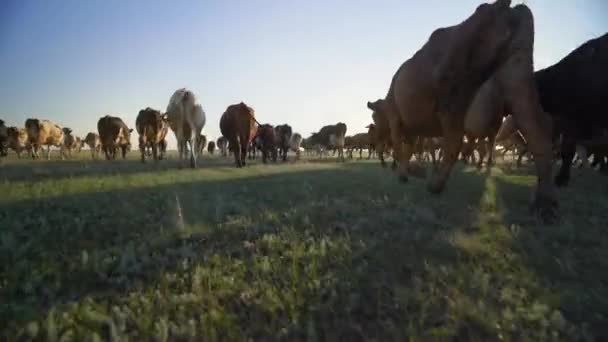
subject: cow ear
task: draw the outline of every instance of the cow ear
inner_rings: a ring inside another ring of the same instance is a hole
[[[375,110],[375,103],[373,103],[369,101],[367,103],[367,107],[371,110]]]
[[[132,127],[130,130],[129,128],[129,133],[132,133],[133,131]]]

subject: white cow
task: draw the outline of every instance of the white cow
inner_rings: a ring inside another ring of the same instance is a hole
[[[301,148],[300,146],[302,142],[302,137],[299,133],[295,133],[291,136],[290,140],[289,145],[290,143],[290,149],[295,152],[296,152],[296,160],[300,159],[301,152]]]
[[[199,136],[205,124],[206,117],[201,105],[198,102],[193,92],[184,88],[176,90],[170,99],[166,112],[170,127],[175,134],[178,145],[178,149],[180,161],[182,163],[189,149],[190,155],[190,166],[196,169],[197,149],[192,147],[198,146]],[[190,147],[188,149],[188,142]]]

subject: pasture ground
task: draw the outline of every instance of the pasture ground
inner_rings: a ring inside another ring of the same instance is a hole
[[[181,341],[193,340],[216,341],[426,341],[433,340],[482,341],[604,340],[608,338],[608,204],[606,179],[591,170],[574,170],[570,188],[559,190],[561,221],[554,226],[542,226],[526,210],[535,178],[530,169],[512,169],[508,162],[485,172],[461,165],[454,171],[444,195],[434,197],[426,192],[424,180],[412,178],[408,184],[400,184],[390,170],[380,168],[377,160],[340,163],[330,160],[232,168],[232,159],[206,156],[197,170],[179,169],[175,160],[140,165],[134,151],[128,161],[92,161],[86,150],[72,161],[3,160],[0,165],[0,329],[2,340],[75,341]]]

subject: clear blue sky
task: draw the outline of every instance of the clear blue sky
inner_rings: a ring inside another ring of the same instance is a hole
[[[480,1],[409,0],[333,0],[328,1],[306,0],[189,1],[115,0],[2,0],[0,4],[0,116],[11,125],[22,125],[28,116],[44,118],[74,129],[79,136],[95,130],[97,119],[106,113],[120,116],[132,127],[139,109],[149,106],[165,111],[171,93],[181,87],[188,87],[197,94],[207,114],[207,124],[202,132],[215,139],[219,134],[219,117],[228,105],[243,101],[255,108],[257,116],[262,123],[288,123],[305,136],[323,125],[343,121],[347,123],[349,134],[363,131],[372,118],[365,105],[366,101],[384,96],[395,70],[420,47],[435,28],[456,24],[471,14]],[[587,40],[608,31],[608,0],[527,0],[536,17],[535,63],[538,69],[550,65]]]

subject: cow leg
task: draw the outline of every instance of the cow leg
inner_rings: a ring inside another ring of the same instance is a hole
[[[153,159],[156,163],[159,159],[160,161],[158,148],[159,147],[157,143],[153,143],[152,146],[152,151]],[[162,152],[161,153],[162,155]]]
[[[145,163],[146,147],[143,141],[140,139],[139,143],[139,147],[141,155],[141,162],[144,163]]]
[[[490,168],[492,167],[494,163],[495,143],[495,134],[492,134],[488,139],[487,146],[488,150],[488,154],[487,167]]]
[[[192,128],[191,139],[189,140],[190,148],[191,146],[190,153],[190,167],[192,168],[196,168],[197,166],[197,150],[199,137],[199,133],[195,131],[197,130],[196,129]],[[246,159],[246,154],[245,157]]]
[[[564,140],[562,141],[561,152],[562,163],[558,174],[555,179],[555,184],[558,186],[567,186],[569,182],[570,176],[570,170],[572,162],[576,149],[576,145],[574,141],[566,140],[564,136]]]
[[[543,112],[539,102],[535,83],[531,73],[525,79],[518,79],[516,72],[513,76],[511,73],[508,77],[515,77],[516,82],[506,82],[506,92],[512,109],[512,113],[521,132],[527,141],[526,148],[530,150],[534,157],[538,178],[537,183],[538,183],[532,208],[538,210],[543,220],[547,222],[552,221],[555,215],[555,210],[557,203],[552,182],[552,152],[551,123],[548,116]]]
[[[247,143],[248,139],[246,138],[241,137],[240,150],[240,154],[241,162],[242,166],[246,166],[247,147]],[[239,145],[237,145],[237,150],[239,147]],[[276,162],[276,157],[275,160]]]
[[[403,139],[401,136],[401,124],[399,118],[392,118],[390,121],[390,125],[391,129],[390,132],[393,149],[393,161],[394,169],[396,168],[400,180],[405,183],[408,181],[409,165],[410,159],[414,151],[414,145],[416,141],[416,138],[408,138],[404,145]]]
[[[237,137],[230,140],[229,143],[231,147],[231,152],[235,153],[234,154],[235,164],[237,168],[239,168],[243,166],[241,163],[240,148],[240,140],[238,136]]]
[[[386,168],[386,163],[384,157],[385,143],[384,145],[383,143],[378,145],[377,150],[376,152],[380,161],[382,167],[385,168]]]
[[[427,190],[434,194],[438,194],[443,191],[448,178],[455,163],[458,159],[459,154],[462,148],[464,131],[464,122],[450,113],[446,113],[441,117],[441,124],[444,134],[441,147],[444,152],[442,160],[427,185]]]
[[[267,146],[263,146],[262,151],[262,161],[265,165],[267,162],[269,152],[269,150]]]
[[[51,150],[50,145],[47,145],[47,160],[51,160],[50,159]],[[63,159],[63,157],[60,158]],[[61,157],[61,154],[60,155]]]
[[[485,141],[483,140],[478,143],[478,148],[479,158],[477,164],[477,168],[480,169],[482,168],[485,157],[487,152],[486,149]]]

